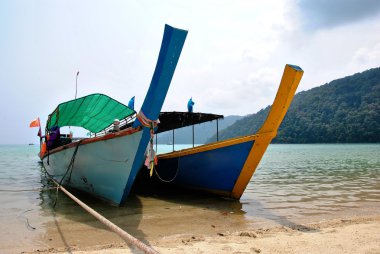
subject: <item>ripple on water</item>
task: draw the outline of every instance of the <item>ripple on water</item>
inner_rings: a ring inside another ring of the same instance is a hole
[[[358,207],[362,203],[374,202],[374,205],[378,205],[380,200],[380,144],[374,144],[340,145],[335,144],[331,145],[271,145],[250,182],[242,198],[246,203],[252,202],[242,207],[248,211],[247,215],[254,213],[253,204],[259,202],[260,206],[274,211],[278,211],[282,214],[293,214],[297,211],[297,215],[310,216],[322,212],[341,211],[345,209]]]

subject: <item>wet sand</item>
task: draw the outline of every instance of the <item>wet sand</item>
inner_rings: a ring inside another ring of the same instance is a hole
[[[151,246],[161,253],[380,253],[380,203],[362,203],[355,207],[341,209],[330,214],[318,213],[306,216],[296,217],[284,214],[269,209],[255,215],[245,213],[242,202],[227,200],[215,197],[184,195],[182,200],[172,196],[166,197],[135,196],[129,200],[125,207],[118,208],[108,206],[103,203],[82,197],[90,205],[113,222],[140,240]],[[61,194],[56,209],[46,209],[42,211],[31,211],[31,213],[39,213],[41,220],[27,221],[36,230],[29,230],[25,219],[23,227],[24,239],[10,240],[9,245],[0,247],[0,253],[143,253],[124,241],[66,197]],[[28,219],[28,212],[23,216]]]
[[[159,237],[147,237],[148,242],[160,253],[369,253],[380,253],[380,216],[334,220],[317,223],[306,224],[295,227],[288,227],[284,226],[271,228],[262,228],[254,230],[233,231],[237,228],[233,227],[226,231],[218,230],[220,232],[210,234],[209,230],[203,233],[197,233],[191,232],[179,234],[167,235]],[[70,237],[65,241],[73,242],[75,237],[83,238],[91,235],[92,241],[98,241],[98,244],[86,247],[81,247],[73,245],[69,247],[51,247],[22,253],[107,253],[144,253],[133,247],[129,246],[118,239],[110,235],[106,231],[100,232],[94,232],[89,228],[83,227],[81,232],[72,232]],[[100,244],[106,240],[107,244]]]

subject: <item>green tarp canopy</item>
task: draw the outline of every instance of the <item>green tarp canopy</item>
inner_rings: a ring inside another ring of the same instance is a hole
[[[136,113],[136,112],[125,105],[103,94],[92,94],[87,96],[59,104],[52,114],[50,114],[47,123],[47,128],[50,129],[55,126],[61,127],[68,126],[75,126],[82,127],[94,133],[101,131],[108,127],[113,123],[114,119],[123,119]]]

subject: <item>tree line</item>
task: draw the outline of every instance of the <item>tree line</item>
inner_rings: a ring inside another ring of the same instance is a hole
[[[278,131],[278,135],[272,142],[277,143],[369,143],[380,142],[380,67],[335,80],[321,86],[296,94],[290,107]],[[255,133],[261,126],[269,112],[271,106],[269,106],[254,114],[246,116],[220,132],[219,138],[224,139],[251,134]],[[216,138],[212,137],[208,140],[213,140]]]

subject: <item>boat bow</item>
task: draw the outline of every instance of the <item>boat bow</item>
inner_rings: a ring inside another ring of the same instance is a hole
[[[303,74],[303,70],[298,66],[286,64],[283,75],[276,96],[266,120],[257,133],[254,144],[243,167],[242,171],[236,182],[231,194],[232,197],[239,199],[243,193],[255,171],[260,161],[271,141],[277,134],[277,131],[292,101]]]
[[[157,64],[153,75],[149,89],[137,118],[133,125],[134,129],[140,126],[143,126],[143,130],[142,139],[138,148],[135,160],[132,167],[131,175],[125,188],[121,203],[125,202],[126,199],[134,182],[135,178],[143,163],[144,159],[144,155],[149,141],[151,137],[149,125],[150,122],[155,122],[158,118],[176,67],[188,32],[185,30],[175,28],[165,24],[165,29]]]

